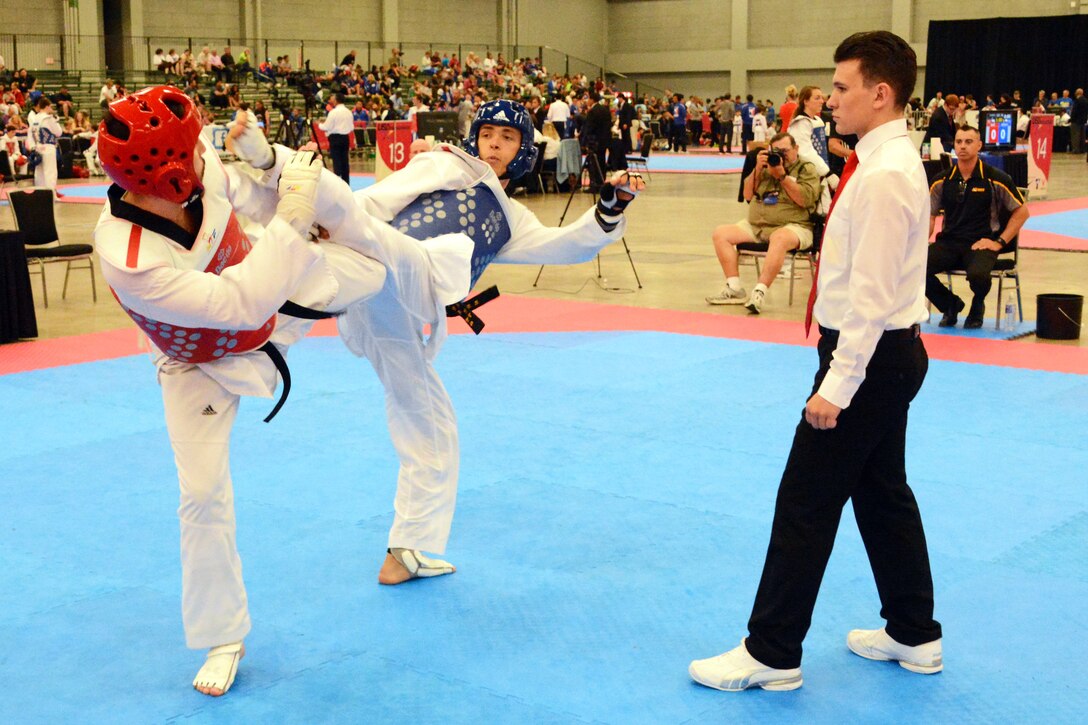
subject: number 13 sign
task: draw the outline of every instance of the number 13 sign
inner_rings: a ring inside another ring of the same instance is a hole
[[[376,128],[376,143],[377,149],[375,169],[376,179],[380,180],[391,173],[402,168],[407,163],[409,148],[412,141],[412,123],[408,121],[380,121],[375,124]]]

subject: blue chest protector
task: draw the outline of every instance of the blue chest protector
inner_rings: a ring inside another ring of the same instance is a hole
[[[482,184],[463,190],[436,191],[419,196],[396,215],[391,222],[392,226],[411,237],[421,240],[444,234],[461,232],[470,237],[474,244],[471,262],[471,286],[474,286],[485,269],[511,237],[511,229],[499,201],[488,185]]]

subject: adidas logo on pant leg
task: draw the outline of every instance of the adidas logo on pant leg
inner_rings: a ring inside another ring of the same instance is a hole
[[[217,411],[209,404],[203,409],[202,414],[206,416],[213,415],[217,415]]]

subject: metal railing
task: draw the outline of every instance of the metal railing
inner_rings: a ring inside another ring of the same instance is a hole
[[[394,44],[376,40],[330,40],[189,36],[127,36],[117,39],[99,35],[0,34],[0,52],[10,70],[25,67],[34,71],[48,70],[71,71],[153,71],[152,59],[156,49],[180,53],[189,48],[195,57],[204,46],[220,51],[229,46],[236,61],[245,47],[251,50],[250,62],[254,67],[264,60],[286,55],[293,68],[301,68],[308,59],[313,72],[323,72],[333,69],[349,51],[356,50],[356,63],[366,68],[387,64],[393,48],[398,48],[402,65],[420,65],[424,52],[455,53],[462,62],[470,51],[483,58],[490,52],[496,59],[501,53],[508,62],[521,57],[539,58],[550,73],[571,76],[584,73],[591,81],[600,77],[637,96],[646,93],[664,93],[660,88],[609,69],[602,65],[546,45],[516,45],[440,42]],[[104,60],[118,57],[122,59],[119,67]]]

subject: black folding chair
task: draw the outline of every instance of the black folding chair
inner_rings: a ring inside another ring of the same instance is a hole
[[[88,269],[90,273],[93,301],[97,302],[96,285],[92,256],[93,246],[89,244],[60,244],[54,213],[55,198],[53,189],[34,188],[25,190],[16,190],[9,193],[8,199],[15,218],[16,228],[23,233],[26,246],[26,256],[29,264],[37,263],[37,273],[41,273],[44,307],[48,307],[45,263],[66,262],[65,282],[62,292],[62,300],[66,297],[67,284],[73,261],[87,260],[87,267],[75,267]]]
[[[646,174],[648,180],[651,178],[648,168],[648,156],[650,155],[654,138],[654,134],[649,132],[644,132],[642,138],[640,146],[640,153],[637,155],[629,155],[625,157],[629,168],[633,171],[639,171]]]

